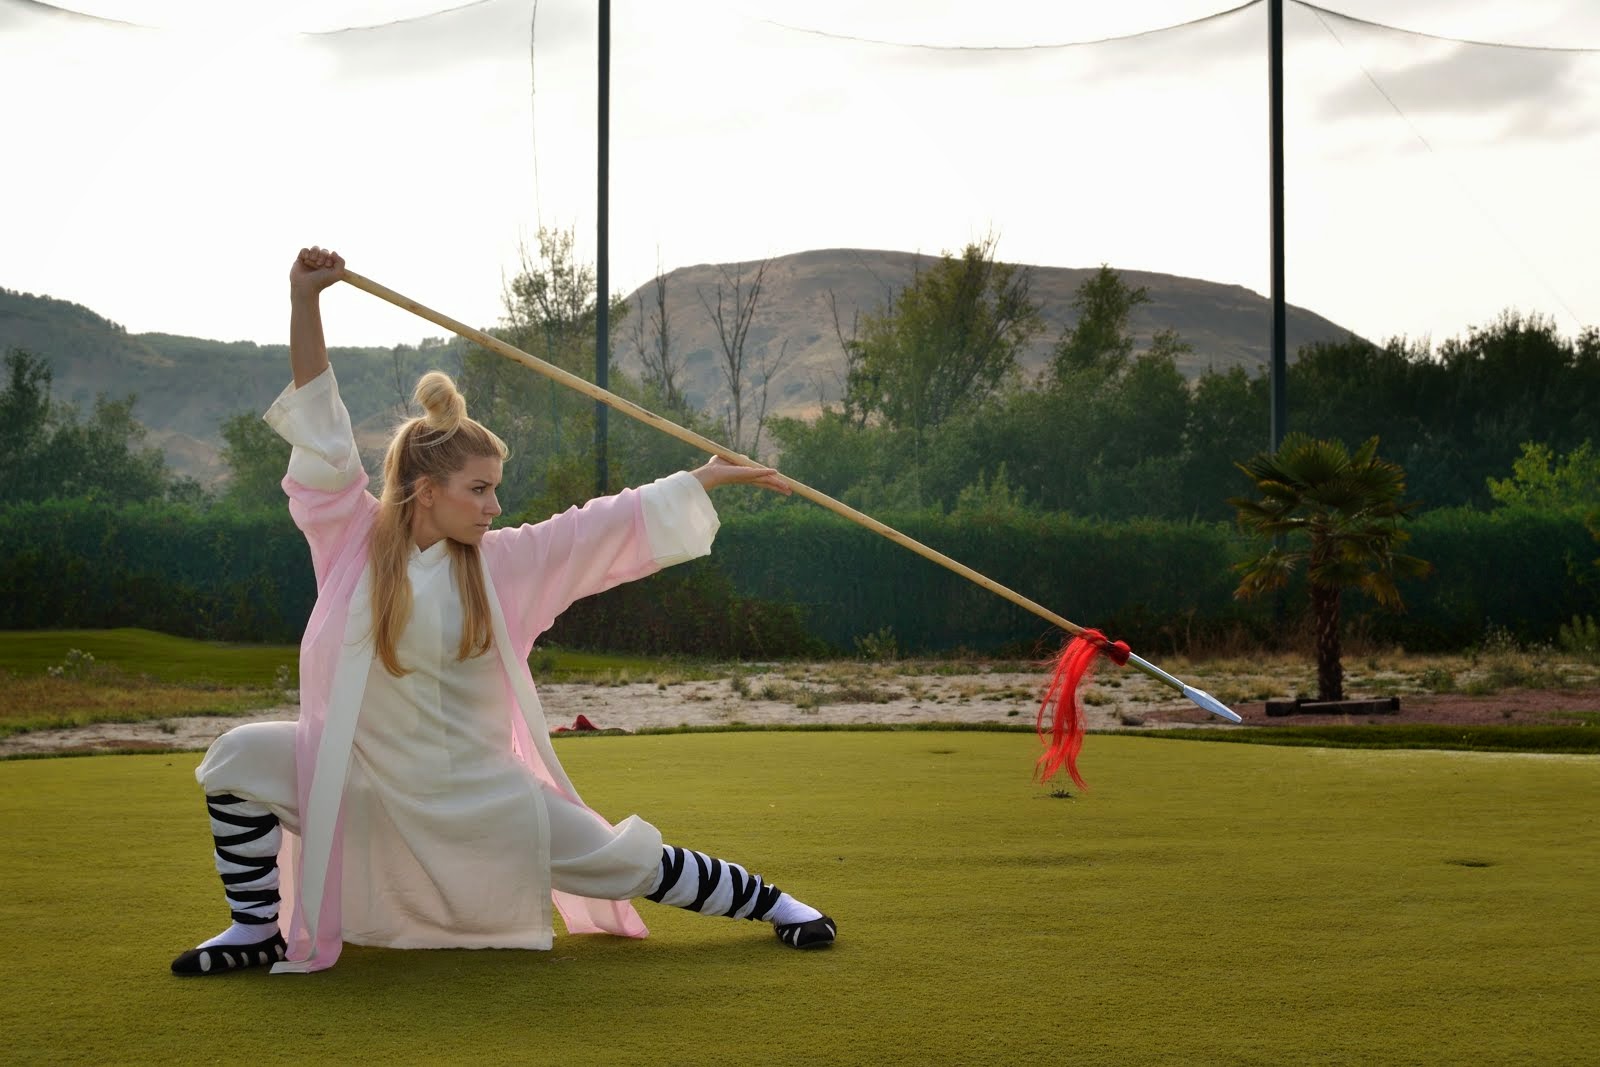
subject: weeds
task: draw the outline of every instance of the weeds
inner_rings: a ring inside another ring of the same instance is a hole
[[[1558,628],[1558,645],[1564,652],[1590,660],[1600,660],[1600,622],[1593,616],[1581,617],[1574,615],[1570,625],[1564,624]]]
[[[861,658],[878,662],[896,661],[901,658],[898,643],[891,628],[886,626],[875,632],[855,638],[854,643],[858,654]]]
[[[47,673],[50,677],[77,680],[84,678],[95,667],[95,659],[92,654],[73,647],[68,652],[62,664],[48,668]]]
[[[1429,667],[1422,672],[1417,681],[1418,685],[1424,690],[1434,693],[1443,694],[1455,692],[1457,688],[1455,673],[1443,667]]]

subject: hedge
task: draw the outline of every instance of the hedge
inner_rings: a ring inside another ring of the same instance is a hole
[[[809,507],[782,507],[725,521],[713,556],[578,603],[561,618],[546,640],[574,647],[763,658],[852,651],[859,639],[888,630],[903,652],[934,653],[961,649],[1026,655],[1049,650],[1061,637],[1047,622],[855,524]],[[307,550],[284,512],[241,513],[149,504],[115,509],[70,499],[0,509],[0,629],[143,627],[188,637],[295,643],[315,598]],[[1097,626],[1155,654],[1235,635],[1268,642],[1277,636],[1270,604],[1234,601],[1235,566],[1253,547],[1227,525],[1140,520],[1112,524],[1052,514],[1014,517],[907,517],[887,519],[903,531],[1080,624]],[[1412,524],[1412,552],[1436,564],[1434,577],[1404,586],[1408,612],[1392,616],[1351,597],[1349,622],[1378,639],[1418,650],[1460,649],[1480,640],[1489,626],[1502,626],[1526,641],[1552,640],[1559,625],[1575,616],[1600,615],[1600,548],[1576,514],[1457,510],[1428,512]],[[1289,627],[1297,626],[1304,594],[1291,590]]]

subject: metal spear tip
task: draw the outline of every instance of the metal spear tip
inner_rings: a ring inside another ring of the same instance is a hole
[[[1202,709],[1234,723],[1242,723],[1242,718],[1219,700],[1207,692],[1185,684],[1181,689],[1184,695]]]

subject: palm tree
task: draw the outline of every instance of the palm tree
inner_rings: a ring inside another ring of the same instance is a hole
[[[1286,435],[1276,453],[1261,453],[1239,467],[1252,481],[1260,498],[1231,497],[1241,529],[1273,542],[1264,554],[1237,566],[1243,575],[1234,596],[1246,599],[1285,586],[1291,574],[1304,563],[1314,624],[1319,701],[1343,699],[1340,630],[1341,595],[1345,589],[1356,588],[1387,608],[1404,609],[1396,578],[1425,576],[1433,568],[1425,561],[1396,551],[1409,537],[1399,523],[1416,505],[1401,502],[1405,488],[1403,468],[1377,457],[1378,438],[1370,438],[1352,455],[1340,440],[1319,440],[1299,433]]]

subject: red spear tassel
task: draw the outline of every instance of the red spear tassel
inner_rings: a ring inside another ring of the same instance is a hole
[[[1077,770],[1076,762],[1085,734],[1085,719],[1078,695],[1080,684],[1093,672],[1097,654],[1103,654],[1120,666],[1126,663],[1131,652],[1127,643],[1110,641],[1099,631],[1087,628],[1072,638],[1061,652],[1036,718],[1036,732],[1046,749],[1036,764],[1036,774],[1041,782],[1047,781],[1064,766],[1075,783],[1081,788],[1086,788],[1086,783]],[[1051,716],[1050,738],[1045,736],[1045,721],[1047,714]]]

